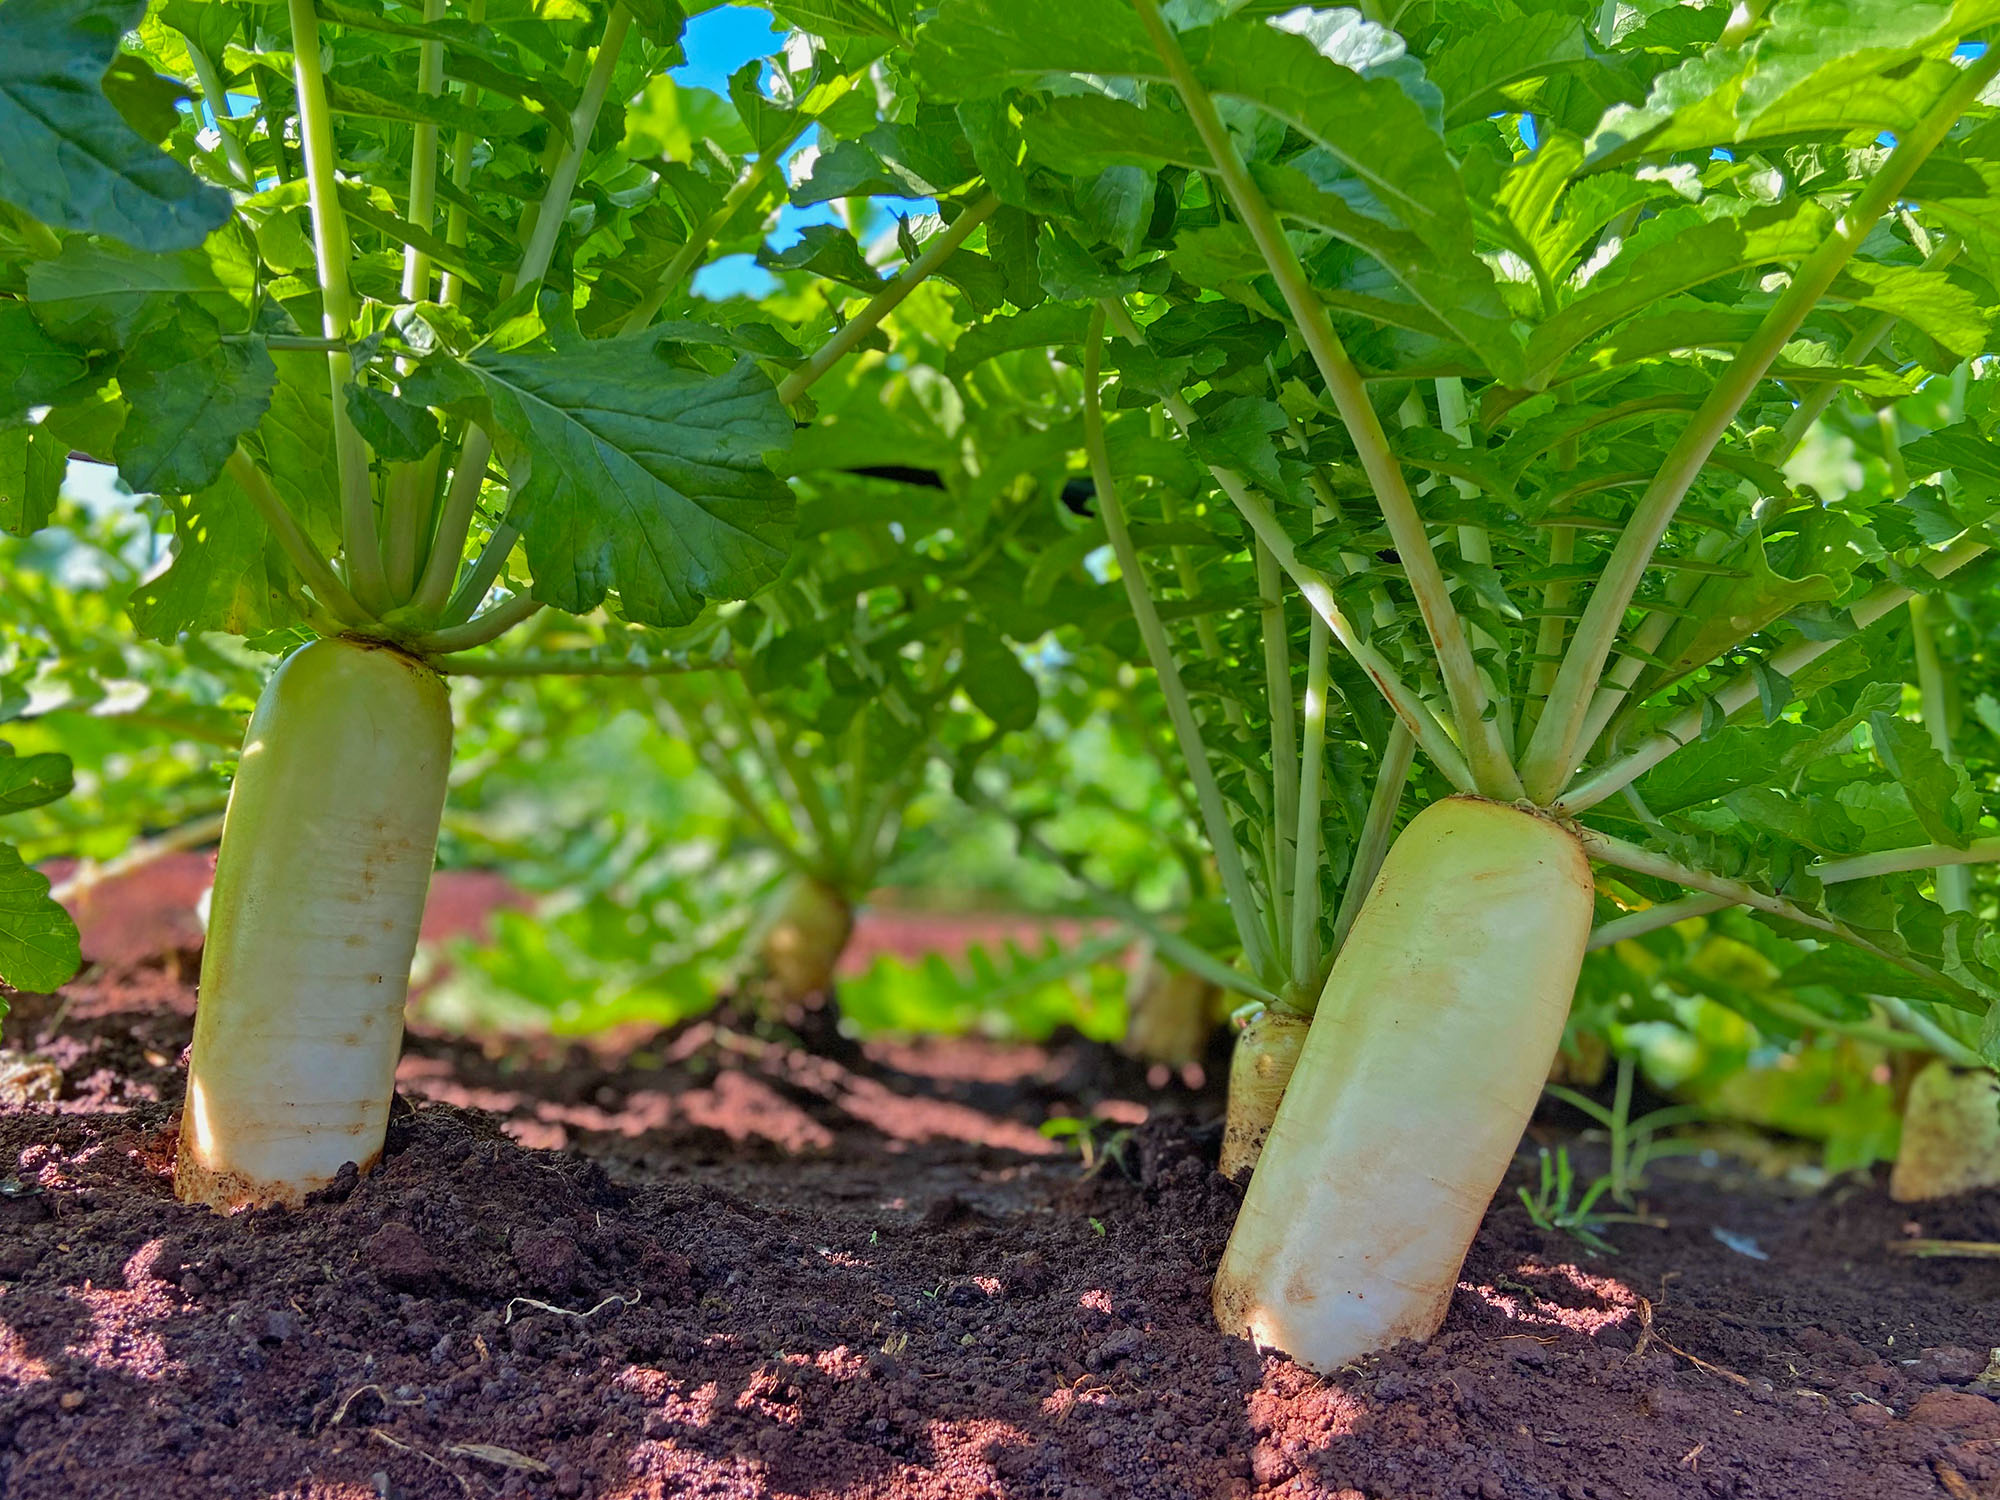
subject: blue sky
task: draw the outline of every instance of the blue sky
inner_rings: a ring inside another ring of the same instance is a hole
[[[671,74],[680,84],[709,89],[726,95],[729,76],[749,60],[774,54],[783,46],[783,32],[776,27],[769,12],[758,8],[722,5],[689,19],[683,39],[687,62]],[[690,288],[698,295],[715,299],[740,294],[758,296],[774,288],[776,282],[746,254],[723,257],[699,269]],[[768,243],[780,250],[795,242],[803,228],[811,224],[845,222],[838,206],[830,203],[802,209],[783,206]],[[878,210],[864,230],[869,236],[888,226],[888,213],[906,214],[935,211],[931,200],[875,199]]]

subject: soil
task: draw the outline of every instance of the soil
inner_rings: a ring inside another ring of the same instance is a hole
[[[66,1001],[19,999],[3,1039],[49,1063],[14,1073],[15,1103],[1,1110],[0,1262],[0,1497],[160,1497],[864,1497],[1120,1500],[1124,1497],[1567,1500],[1683,1496],[2000,1498],[2000,1378],[1983,1379],[2000,1336],[2000,1261],[1892,1255],[1907,1238],[2000,1241],[2000,1193],[1905,1210],[1867,1178],[1804,1194],[1723,1160],[1662,1163],[1644,1205],[1658,1224],[1613,1226],[1611,1256],[1535,1228],[1508,1187],[1487,1218],[1442,1336],[1320,1378],[1213,1331],[1205,1296],[1238,1196],[1217,1174],[1214,1090],[1154,1092],[1091,1043],[877,1045],[841,1062],[704,1021],[608,1054],[413,1037],[384,1164],[305,1209],[220,1217],[174,1203],[169,1180],[192,998],[172,966],[74,985]],[[1094,1118],[1093,1170],[1035,1128],[1053,1113]]]

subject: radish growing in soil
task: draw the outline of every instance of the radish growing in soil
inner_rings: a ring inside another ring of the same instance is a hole
[[[907,65],[918,86],[956,106],[1005,201],[1044,215],[1043,277],[1076,312],[1035,314],[1036,330],[1082,343],[1085,439],[1108,511],[1116,503],[1097,370],[1116,371],[1116,406],[1163,410],[1221,496],[1200,510],[1218,545],[1256,548],[1287,574],[1345,659],[1335,680],[1352,713],[1378,693],[1453,799],[1430,803],[1347,888],[1367,895],[1344,939],[1216,1283],[1218,1316],[1320,1370],[1438,1325],[1466,1245],[1547,1071],[1590,932],[1591,883],[1633,910],[1682,890],[1751,908],[1817,942],[1796,979],[1981,1015],[1996,994],[1991,952],[1969,914],[1944,911],[1923,882],[1856,870],[1873,885],[1822,888],[1814,854],[1865,854],[1912,830],[1968,853],[1982,812],[1922,730],[1881,694],[1866,632],[1918,593],[1961,586],[1985,548],[1984,425],[1935,423],[1905,478],[1944,484],[1823,509],[1781,470],[1836,398],[1879,404],[1915,395],[1988,348],[1992,319],[1963,263],[1991,275],[1985,241],[1950,237],[1990,206],[1983,93],[2000,67],[1975,14],[1846,8],[1836,29],[1813,6],[1777,4],[1675,37],[1607,11],[1556,19],[1530,41],[1477,6],[1432,6],[1398,36],[1373,12],[945,0]],[[1396,747],[1382,735],[1387,830],[1400,820]],[[1144,622],[1143,579],[1127,546],[1118,558]],[[1834,161],[1820,152],[1880,135],[1880,144]]]
[[[453,656],[494,641],[545,606],[583,614],[606,604],[634,626],[681,626],[773,579],[787,551],[793,500],[764,458],[790,441],[793,405],[941,263],[978,265],[966,242],[992,209],[974,185],[900,276],[883,281],[809,354],[757,316],[656,323],[717,244],[782,190],[772,168],[826,108],[853,95],[854,69],[824,48],[758,92],[755,67],[733,89],[751,139],[743,154],[667,163],[658,131],[675,117],[680,9],[611,4],[589,19],[498,19],[431,0],[420,13],[207,3],[123,39],[144,8],[41,0],[10,7],[0,26],[33,42],[26,87],[57,90],[46,112],[0,103],[14,146],[0,181],[12,231],[5,301],[10,525],[45,525],[70,450],[115,462],[128,487],[162,496],[176,533],[174,564],[136,591],[131,612],[144,635],[225,629],[287,656],[254,715],[222,841],[177,1183],[181,1195],[219,1207],[299,1200],[351,1160],[366,1169],[380,1152],[412,950],[438,827],[452,729],[444,680]],[[111,63],[166,76],[214,121],[173,114]]]

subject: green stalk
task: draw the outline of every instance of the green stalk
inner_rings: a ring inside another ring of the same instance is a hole
[[[1350,435],[1381,508],[1436,653],[1465,755],[1481,792],[1507,800],[1520,795],[1521,785],[1498,734],[1497,716],[1491,718],[1463,623],[1453,606],[1427,532],[1359,374],[1329,320],[1277,216],[1252,179],[1208,93],[1201,86],[1154,0],[1133,0],[1231,202],[1258,246]]]
[[[1334,924],[1334,941],[1337,952],[1346,940],[1377,877],[1393,840],[1394,822],[1412,764],[1415,741],[1400,721],[1390,732]]]
[[[1756,675],[1746,671],[1722,688],[1686,708],[1658,732],[1619,758],[1576,780],[1550,808],[1563,816],[1573,816],[1616,794],[1679,749],[1699,737],[1708,702],[1713,702],[1726,718],[1759,698]],[[1914,589],[1886,583],[1856,603],[1847,613],[1856,632],[1867,628],[1914,597]],[[1792,677],[1838,645],[1839,641],[1800,639],[1774,653],[1768,666],[1782,676]],[[1988,542],[1968,536],[1924,560],[1923,567],[1935,577],[1944,578],[1989,551]]]
[[[431,656],[466,650],[489,643],[528,618],[544,606],[527,594],[512,595],[489,610],[461,625],[448,626],[414,637],[410,645],[415,649]]]
[[[1940,873],[1965,873],[1965,866],[2000,861],[2000,837],[1973,841],[1963,848],[1939,844],[1922,845],[1815,862],[1808,871],[1825,886],[1869,877],[1938,867]],[[1947,906],[1952,911],[1968,910],[1969,906]]]
[[[1593,929],[1587,946],[1594,951],[1688,920],[1708,915],[1736,904],[1730,897],[1702,892],[1676,901],[1659,903],[1605,922]]]
[[[345,626],[362,629],[375,623],[375,617],[361,607],[297,522],[269,479],[240,445],[226,463],[227,472],[252,503],[297,570],[319,599]]]
[[[503,299],[522,286],[538,283],[546,273],[631,21],[630,13],[620,4],[613,7],[579,99],[570,116],[570,139],[553,165],[516,269],[500,289]],[[427,561],[411,602],[419,616],[432,616],[447,608],[478,503],[492,449],[491,438],[478,426],[468,426]],[[459,161],[469,169],[470,149],[460,153]]]
[[[659,677],[734,670],[728,664],[665,659],[651,661],[605,660],[593,658],[588,652],[551,652],[485,658],[457,657],[437,668],[449,675],[485,679],[517,679],[559,675],[569,677]]]
[[[589,142],[608,91],[632,17],[622,4],[612,7],[595,57],[570,120],[570,139],[551,173],[516,272],[502,290],[503,298],[524,286],[539,282],[546,273],[589,147]]]
[[[1316,613],[1328,625],[1335,639],[1373,682],[1402,723],[1407,726],[1441,774],[1459,791],[1474,791],[1474,781],[1464,755],[1424,700],[1401,680],[1388,660],[1357,633],[1340,607],[1326,575],[1298,561],[1294,544],[1269,508],[1233,470],[1210,465],[1210,474]],[[1134,345],[1144,345],[1144,335],[1123,307],[1113,299],[1100,303],[1118,333]],[[1191,436],[1197,415],[1183,397],[1169,395],[1161,403],[1185,436]]]
[[[423,539],[434,497],[437,456],[395,465],[388,472],[385,513],[384,568],[390,595],[399,604],[407,602],[414,591]],[[421,122],[414,126],[407,219],[418,229],[427,233],[434,227],[439,133],[436,123]],[[429,254],[415,246],[406,246],[400,292],[404,303],[422,301],[429,288],[431,265]],[[418,92],[433,99],[441,94],[443,83],[443,43],[427,41],[419,46]],[[428,24],[444,15],[445,0],[425,0],[423,18]],[[412,368],[407,360],[397,361],[400,373]]]
[[[1297,806],[1297,830],[1294,840],[1295,864],[1291,886],[1291,927],[1289,953],[1292,984],[1301,997],[1315,993],[1321,959],[1319,940],[1320,873],[1323,855],[1321,810],[1329,684],[1329,630],[1325,621],[1315,614],[1309,622],[1307,675],[1303,706],[1303,737]]]
[[[1282,572],[1268,548],[1253,539],[1253,553],[1260,604],[1260,619],[1266,675],[1272,762],[1272,800],[1269,812],[1271,918],[1280,939],[1293,928],[1293,849],[1301,799],[1298,729],[1292,695],[1288,632],[1285,616]]]
[[[451,151],[453,185],[456,191],[453,201],[447,211],[445,236],[447,243],[462,250],[467,243],[469,230],[468,216],[464,203],[472,175],[475,140],[470,128],[461,128],[455,135]],[[440,278],[439,301],[449,306],[461,305],[465,282],[458,273],[446,269]],[[468,19],[475,24],[484,20],[486,0],[469,0]],[[477,102],[479,91],[475,85],[460,84],[460,101],[469,108]]]
[[[702,260],[717,234],[761,187],[787,144],[781,151],[751,162],[739,176],[720,205],[693,228],[688,239],[668,262],[653,287],[622,323],[620,333],[630,333],[648,327],[669,298]]]
[[[1094,312],[1084,345],[1083,406],[1085,444],[1107,535],[1120,565],[1124,587],[1180,746],[1248,964],[1261,978],[1270,975],[1271,960],[1262,923],[1222,797],[1164,626],[1150,594],[1143,565],[1126,524],[1106,446],[1098,387],[1105,316],[1101,308]]]
[[[1903,135],[1878,174],[1836,222],[1834,233],[1802,262],[1788,287],[1739,351],[1672,448],[1636,508],[1589,599],[1522,764],[1524,790],[1540,805],[1552,803],[1574,770],[1581,731],[1603,669],[1642,578],[1682,499],[1773,361],[1931,151],[2000,70],[2000,48],[1991,48],[1970,63],[1916,126]]]
[[[1957,764],[1949,720],[1949,699],[1944,671],[1939,659],[1929,619],[1929,600],[1921,594],[1912,597],[1908,604],[1922,705],[1922,717],[1934,746],[1947,763]],[[1936,887],[1939,904],[1948,912],[1968,912],[1973,904],[1970,874],[1963,861],[1948,859],[1937,861]],[[1992,858],[2000,858],[2000,841],[1996,841]]]
[[[779,384],[779,399],[789,405],[799,400],[814,383],[860,343],[927,278],[934,273],[999,206],[999,199],[990,193],[963,210],[957,218],[925,246],[921,254],[881,290],[875,293],[863,310],[845,324],[801,366]]]
[[[236,122],[229,113],[225,86],[213,60],[191,33],[178,32],[184,44],[203,96],[214,115],[224,157],[232,173],[247,192],[256,192],[256,179],[236,130]]]
[[[1177,544],[1168,551],[1183,595],[1190,601],[1200,596],[1199,573],[1190,548]],[[1213,615],[1203,614],[1195,617],[1192,623],[1198,643],[1207,661],[1222,663],[1223,651]],[[1245,722],[1241,706],[1233,699],[1225,699],[1222,706],[1225,723],[1240,729]],[[1162,490],[1160,496],[1164,520],[1171,526],[1179,520],[1178,502],[1169,491]]]
[[[353,247],[338,196],[334,136],[321,65],[318,21],[312,0],[287,0],[294,51],[294,74],[322,300],[322,330],[329,340],[347,341],[354,312],[347,270]],[[348,414],[345,391],[353,376],[352,358],[344,349],[328,353],[331,412],[347,566],[353,594],[370,613],[379,617],[391,607],[377,530],[367,448]]]
[[[1985,1000],[1957,981],[1917,959],[1882,948],[1847,925],[1745,883],[1685,865],[1647,849],[1576,823],[1569,827],[1593,859],[1634,872],[1669,881],[1763,911],[1836,938],[1888,962],[1958,997],[1962,1007],[1982,1012],[1987,1008]]]

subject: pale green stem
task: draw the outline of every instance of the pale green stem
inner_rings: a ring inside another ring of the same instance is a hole
[[[1336,916],[1334,928],[1335,952],[1343,946],[1379,873],[1393,838],[1394,822],[1412,764],[1415,743],[1407,728],[1399,722],[1391,729]]]
[[[180,32],[200,89],[214,116],[223,154],[232,173],[246,192],[256,192],[256,180],[229,110],[225,85],[213,60],[192,34]]]
[[[1233,205],[1257,245],[1349,433],[1377,499],[1433,645],[1466,758],[1481,792],[1508,800],[1520,795],[1522,787],[1500,739],[1496,715],[1491,717],[1464,626],[1455,609],[1424,524],[1358,372],[1337,335],[1275,212],[1253,181],[1210,96],[1200,84],[1154,0],[1135,0],[1138,12]]]
[[[1692,599],[1703,581],[1703,575],[1689,571],[1671,580],[1665,594],[1671,609],[1652,609],[1633,634],[1632,648],[1621,654],[1599,682],[1579,742],[1586,751],[1595,746],[1628,696],[1631,689],[1680,616],[1677,611]],[[1708,532],[1697,541],[1693,555],[1700,561],[1717,561],[1737,540],[1721,532]]]
[[[1682,499],[1772,362],[1950,127],[2000,70],[2000,47],[1971,60],[1919,124],[1903,135],[1880,171],[1836,222],[1833,234],[1801,263],[1783,294],[1740,350],[1668,454],[1619,539],[1589,599],[1522,764],[1524,790],[1539,805],[1551,804],[1574,771],[1581,732],[1600,676],[1642,578]]]
[[[1940,844],[1922,845],[1815,862],[1808,871],[1824,885],[1828,885],[1888,874],[1902,873],[1936,867],[1942,873],[1952,870],[1962,871],[1965,866],[2000,861],[2000,838],[1975,840],[1963,848]],[[1947,907],[1960,912],[1967,907]]]
[[[926,245],[917,258],[869,300],[868,304],[845,324],[800,367],[785,378],[778,388],[779,399],[788,405],[799,400],[814,383],[857,346],[926,279],[933,274],[999,206],[999,199],[990,193],[962,211],[956,219]]]
[[[467,429],[442,508],[431,552],[410,604],[420,616],[431,616],[447,608],[482,492],[492,451],[491,438],[475,424]]]
[[[653,288],[622,323],[620,332],[629,333],[649,326],[659,311],[701,261],[715,237],[753,195],[759,191],[785,147],[750,164],[733,185],[721,204],[695,227],[661,273]]]
[[[352,244],[338,194],[333,130],[321,66],[318,21],[312,0],[288,0],[300,129],[314,229],[324,336],[345,343],[354,313],[348,275]],[[367,448],[348,414],[345,391],[353,376],[352,358],[344,349],[327,353],[335,456],[340,492],[346,563],[353,594],[365,609],[379,617],[391,607],[378,536]]]
[[[421,122],[414,126],[407,220],[419,230],[427,233],[434,228],[439,137],[439,127],[433,122]],[[406,246],[401,291],[404,302],[423,301],[430,279],[430,254],[414,246]],[[433,99],[441,95],[443,86],[443,42],[426,40],[419,48],[418,93]],[[425,0],[422,17],[427,25],[443,18],[446,0]]]
[[[1292,898],[1290,889],[1294,834],[1299,816],[1300,778],[1297,717],[1292,696],[1288,633],[1284,605],[1284,577],[1273,555],[1261,542],[1253,540],[1253,555],[1260,602],[1260,615],[1270,723],[1272,795],[1269,821],[1271,913],[1275,934],[1281,938],[1292,928]]]
[[[1580,778],[1553,804],[1552,811],[1572,817],[1613,795],[1700,735],[1706,703],[1712,701],[1726,718],[1759,698],[1757,676],[1746,671],[1720,690],[1685,709],[1659,731],[1621,757]],[[1914,597],[1913,589],[1891,584],[1879,587],[1849,609],[1849,620],[1857,631],[1865,629]],[[1769,669],[1788,679],[1835,648],[1840,641],[1800,639],[1772,654]],[[1988,551],[1987,542],[1967,537],[1925,560],[1922,566],[1935,577],[1945,577]]]
[[[619,677],[659,677],[735,670],[732,664],[724,662],[693,662],[676,659],[644,661],[594,659],[588,652],[556,652],[485,658],[456,657],[440,668],[451,675],[488,679],[509,679],[551,676]]]
[[[975,784],[975,803],[1007,821],[1015,830],[1022,844],[1050,862],[1086,891],[1092,904],[1104,914],[1122,922],[1149,939],[1173,961],[1222,988],[1268,1004],[1279,1003],[1279,994],[1254,977],[1221,962],[1124,898],[1088,877],[1078,857],[1049,844],[1034,827],[1011,814],[1000,802]]]
[[[500,290],[503,298],[520,287],[540,282],[547,269],[630,25],[631,14],[619,4],[612,9],[578,102],[570,114],[570,136],[552,168],[517,267]],[[412,609],[422,617],[447,608],[481,492],[492,449],[491,437],[475,424],[467,429],[426,563],[412,600]],[[469,173],[470,149],[460,152],[454,166],[455,181],[462,166]]]
[[[518,268],[501,293],[503,297],[522,287],[539,282],[547,270],[589,147],[589,142],[612,80],[622,46],[631,23],[631,15],[622,4],[612,7],[595,57],[570,120],[570,139],[551,172]]]
[[[503,523],[495,527],[465,579],[453,595],[441,618],[445,625],[458,625],[471,618],[504,568],[507,560],[519,538],[518,529]]]
[[[1290,976],[1294,990],[1301,998],[1310,993],[1318,976],[1321,958],[1319,939],[1320,876],[1323,853],[1321,798],[1324,778],[1325,740],[1330,682],[1329,659],[1330,632],[1325,621],[1315,614],[1309,622],[1307,674],[1303,705],[1303,739],[1301,748],[1294,869],[1291,891]]]
[[[1944,671],[1939,659],[1929,617],[1929,600],[1923,595],[1915,595],[1908,603],[1922,706],[1922,717],[1935,748],[1947,763],[1957,764],[1949,720],[1949,701]],[[1960,860],[1938,860],[1936,887],[1939,904],[1948,912],[1970,911],[1972,903],[1971,875]],[[1993,858],[2000,858],[2000,842],[1996,842]]]
[[[1142,562],[1127,526],[1105,442],[1099,391],[1104,312],[1094,312],[1084,346],[1083,413],[1085,444],[1094,481],[1098,507],[1121,571],[1124,588],[1168,710],[1245,955],[1252,972],[1268,980],[1272,962],[1262,921],[1241,857],[1232,826],[1164,626],[1151,597]]]
[[[1890,963],[1957,997],[1965,1007],[1984,1011],[1987,1003],[1964,985],[1916,959],[1884,949],[1842,923],[1740,881],[1690,867],[1639,846],[1574,823],[1568,826],[1590,856],[1604,863],[1728,899],[1733,903],[1749,906],[1838,939]]]
[[[437,459],[433,457],[393,465],[388,472],[385,514],[384,567],[390,595],[399,604],[409,600],[415,588],[419,557],[434,497]],[[436,123],[421,122],[414,126],[407,216],[410,223],[425,234],[434,228],[439,134]],[[415,246],[406,246],[400,293],[405,304],[423,300],[429,291],[431,264],[429,254]],[[420,45],[418,89],[425,96],[437,98],[443,89],[443,43],[426,41]],[[446,0],[425,0],[423,15],[427,24],[442,18]],[[406,374],[412,366],[408,360],[398,360],[398,371]]]
[[[415,648],[427,654],[444,654],[465,650],[490,643],[541,609],[543,604],[527,595],[513,595],[462,625],[451,626],[416,636],[411,643]]]
[[[1898,997],[1869,994],[1868,999],[1879,1007],[1895,1022],[1913,1033],[1931,1050],[1955,1066],[1970,1068],[1984,1068],[1989,1066],[1978,1054],[1908,1002]]]
[[[1183,594],[1190,600],[1198,598],[1200,591],[1199,573],[1190,548],[1184,545],[1170,547],[1170,556]],[[1213,616],[1205,614],[1196,616],[1192,622],[1197,641],[1206,660],[1220,664],[1224,658],[1219,634]],[[1232,698],[1224,698],[1222,708],[1225,722],[1233,727],[1241,728],[1245,721],[1241,706]],[[1160,496],[1164,518],[1170,526],[1179,519],[1177,501],[1164,489]],[[1155,418],[1161,415],[1156,407],[1152,414]]]
[[[227,461],[226,471],[248,498],[315,596],[346,626],[363,629],[376,621],[355,599],[304,532],[267,477],[240,445]]]
[[[1537,626],[1535,650],[1537,660],[1531,664],[1526,691],[1518,706],[1517,741],[1531,736],[1542,705],[1554,681],[1566,633],[1566,611],[1573,595],[1574,583],[1558,580],[1544,585],[1541,596],[1543,614]],[[1568,565],[1574,561],[1578,530],[1572,526],[1553,526],[1549,540],[1549,561],[1552,566]]]
[[[455,135],[451,150],[452,180],[459,201],[454,201],[447,210],[445,237],[448,244],[462,250],[468,242],[469,217],[463,202],[471,180],[476,140],[470,128],[461,128]],[[439,298],[446,306],[457,306],[462,302],[464,287],[463,275],[447,269],[440,276]],[[479,91],[475,85],[460,84],[460,100],[468,109],[477,102]],[[484,20],[485,0],[469,0],[468,19],[476,24]]]
[[[1217,484],[1286,572],[1311,608],[1329,625],[1334,637],[1381,692],[1398,719],[1408,727],[1441,774],[1459,791],[1475,790],[1471,772],[1459,748],[1423,699],[1404,683],[1384,656],[1360,637],[1340,607],[1326,576],[1298,560],[1293,543],[1269,508],[1233,470],[1210,465],[1210,472]],[[1135,345],[1144,345],[1144,335],[1115,299],[1100,303],[1119,334]],[[1197,417],[1192,407],[1181,397],[1169,395],[1161,403],[1185,436],[1191,436]]]
[[[1624,940],[1638,937],[1684,921],[1708,915],[1736,904],[1730,897],[1703,893],[1675,901],[1660,903],[1602,923],[1591,932],[1587,945],[1590,950],[1606,948]]]

